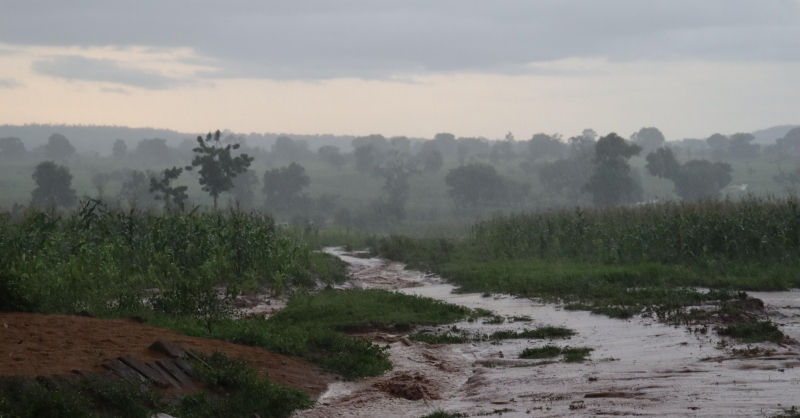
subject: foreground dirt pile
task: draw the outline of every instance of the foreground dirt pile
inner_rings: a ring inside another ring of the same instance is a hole
[[[326,390],[328,383],[334,380],[333,376],[321,373],[315,366],[299,358],[277,354],[258,347],[244,346],[217,340],[184,336],[169,330],[151,327],[129,319],[108,320],[68,315],[47,315],[23,313],[0,313],[0,376],[42,376],[70,374],[74,370],[83,370],[94,373],[106,372],[102,365],[105,361],[129,355],[146,362],[165,360],[167,356],[148,348],[157,340],[173,341],[187,349],[211,355],[216,350],[230,357],[246,359],[259,373],[268,375],[273,382],[297,388],[317,397]]]

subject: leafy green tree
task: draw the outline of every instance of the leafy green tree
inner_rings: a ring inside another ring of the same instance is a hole
[[[644,127],[631,136],[631,140],[642,148],[644,152],[648,153],[662,146],[666,141],[664,136],[656,127]]]
[[[652,175],[671,180],[675,186],[675,191],[684,201],[693,202],[705,199],[712,199],[718,197],[721,190],[731,182],[731,168],[729,164],[719,162],[713,163],[707,160],[691,160],[682,165],[678,163],[671,149],[667,148],[660,148],[647,155],[647,171]]]
[[[172,186],[172,181],[176,180],[183,171],[183,168],[173,167],[173,168],[164,170],[160,179],[153,177],[150,178],[150,184],[149,193],[155,193],[155,200],[163,200],[167,211],[178,209],[183,210],[185,201],[189,196],[186,194],[187,186]]]
[[[287,136],[279,136],[271,149],[272,154],[279,160],[297,162],[313,156],[313,152],[308,149],[308,144],[306,141],[298,140],[294,140]]]
[[[448,188],[448,194],[454,202],[458,208],[476,208],[485,205],[501,202],[505,200],[507,196],[506,184],[502,176],[498,174],[495,168],[490,165],[482,163],[472,163],[449,170],[444,180]]]
[[[263,191],[266,196],[266,206],[279,212],[285,212],[293,209],[297,209],[305,201],[304,196],[300,194],[310,183],[310,177],[306,175],[304,167],[297,163],[293,162],[288,166],[266,171],[263,177]]]
[[[7,160],[13,160],[21,158],[26,154],[26,149],[24,144],[20,138],[14,137],[7,137],[5,138],[0,138],[0,159]]]
[[[75,190],[71,188],[72,175],[67,167],[55,164],[53,161],[46,161],[37,165],[32,176],[37,186],[32,192],[32,196],[31,205],[41,207],[52,206],[73,207],[77,201],[77,196]]]
[[[615,133],[611,133],[599,139],[595,146],[595,155],[592,161],[594,165],[594,172],[582,190],[592,195],[594,204],[598,206],[608,206],[626,203],[631,203],[641,198],[642,191],[640,186],[631,175],[628,160],[641,152],[641,147],[635,144],[630,144]]]
[[[54,134],[49,137],[48,141],[43,150],[46,157],[53,160],[65,160],[72,156],[76,151],[76,150],[65,136],[58,134]]]
[[[239,144],[228,144],[224,147],[219,146],[221,133],[218,129],[215,134],[208,133],[205,141],[202,136],[197,136],[198,147],[194,148],[195,156],[190,167],[186,167],[187,171],[199,166],[200,182],[203,191],[207,191],[213,199],[213,206],[216,210],[219,195],[232,189],[234,185],[233,180],[237,175],[246,171],[253,159],[246,154],[242,154],[233,157],[231,151],[240,148]]]

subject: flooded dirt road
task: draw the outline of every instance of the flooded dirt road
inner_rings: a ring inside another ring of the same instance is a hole
[[[473,308],[485,308],[505,317],[521,319],[497,324],[463,322],[455,325],[458,329],[489,334],[500,329],[530,329],[548,325],[568,327],[578,334],[567,340],[505,340],[499,343],[484,342],[444,345],[431,345],[388,335],[379,336],[391,346],[389,351],[395,368],[384,376],[353,382],[335,382],[320,398],[317,408],[299,413],[298,417],[419,417],[438,409],[466,414],[510,417],[551,416],[771,416],[793,405],[800,405],[800,351],[795,346],[757,345],[775,352],[747,358],[731,356],[730,349],[718,349],[720,338],[712,332],[701,334],[640,318],[621,320],[579,311],[566,311],[553,304],[544,304],[528,299],[496,295],[487,298],[477,294],[455,294],[452,287],[437,277],[403,269],[403,264],[349,255],[337,249],[327,249],[350,264],[351,281],[346,287],[395,289],[404,293],[422,295]],[[752,293],[765,302],[767,313],[790,337],[800,338],[800,292]],[[564,346],[593,348],[590,358],[584,364],[517,359],[525,347],[539,347],[549,343]]]

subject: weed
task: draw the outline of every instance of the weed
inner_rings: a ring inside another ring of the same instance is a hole
[[[576,334],[575,331],[561,327],[547,326],[531,330],[525,329],[523,331],[503,330],[497,331],[491,334],[488,338],[493,340],[508,339],[534,339],[557,338],[568,338]]]
[[[570,363],[583,362],[593,349],[585,347],[566,347],[561,351],[564,356],[564,361]]]
[[[752,319],[745,322],[731,325],[717,329],[718,334],[722,336],[726,336],[734,338],[746,343],[755,343],[768,341],[778,343],[784,339],[784,335],[772,321],[768,320],[762,320]]]
[[[518,357],[524,359],[539,359],[556,357],[560,355],[562,351],[561,347],[550,345],[545,346],[536,348],[525,348]]]

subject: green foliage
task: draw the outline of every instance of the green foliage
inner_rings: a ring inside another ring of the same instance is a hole
[[[289,326],[320,327],[352,332],[367,331],[378,329],[388,329],[408,330],[411,324],[422,325],[435,325],[451,323],[464,318],[473,312],[467,308],[439,301],[433,299],[382,290],[355,289],[347,291],[328,290],[312,295],[301,295],[291,299],[286,308],[269,319],[274,323]]]
[[[520,353],[519,358],[524,359],[536,359],[551,358],[556,357],[560,355],[562,351],[561,347],[547,344],[549,345],[533,348],[526,348]]]
[[[66,166],[57,165],[52,161],[46,161],[37,165],[32,176],[37,186],[31,193],[31,205],[35,207],[53,207],[57,206],[70,207],[74,206],[77,201],[77,196],[75,190],[71,188],[72,176],[69,170]]]
[[[195,156],[188,170],[199,166],[200,183],[203,191],[207,191],[213,199],[214,210],[217,208],[217,201],[220,194],[231,190],[234,186],[233,180],[237,175],[246,171],[254,159],[246,154],[232,156],[231,151],[239,148],[240,144],[229,144],[223,147],[219,145],[221,133],[218,129],[214,134],[209,133],[204,141],[202,136],[197,136],[198,147],[194,148]]]
[[[570,363],[576,363],[583,362],[593,349],[584,347],[566,347],[561,351],[564,356],[564,361]]]
[[[265,378],[259,378],[254,370],[243,361],[229,358],[220,353],[216,352],[210,356],[199,355],[204,363],[194,362],[201,380],[214,391],[217,399],[213,401],[208,393],[202,392],[185,397],[179,406],[170,411],[172,415],[190,418],[236,417],[247,418],[257,415],[263,417],[277,418],[290,417],[296,409],[308,409],[315,403],[302,391],[285,386],[278,385]]]
[[[50,391],[43,385],[28,378],[17,377],[5,382],[0,389],[0,416],[11,418],[34,418],[47,417],[70,418],[94,418],[99,416],[91,410],[92,405],[86,396],[76,391]]]
[[[561,327],[546,326],[530,330],[525,328],[523,331],[503,330],[496,331],[489,335],[489,339],[495,340],[510,339],[542,339],[565,338],[569,338],[575,335],[575,331]]]
[[[507,198],[505,181],[497,172],[495,168],[487,164],[479,163],[473,163],[451,169],[445,178],[445,182],[448,188],[448,194],[458,207],[465,208],[469,207],[473,208],[484,205],[500,203]]]
[[[304,168],[299,164],[293,162],[288,166],[269,170],[264,173],[263,180],[263,191],[266,197],[266,206],[278,212],[285,212],[300,209],[304,200],[301,193],[304,188],[308,187],[310,180],[306,174]]]
[[[211,295],[215,286],[250,288],[276,285],[276,278],[280,278],[281,285],[310,286],[316,278],[308,272],[313,260],[325,256],[313,254],[307,246],[298,244],[278,230],[270,216],[232,211],[228,212],[154,215],[135,211],[109,210],[102,202],[88,201],[78,210],[63,218],[54,218],[44,212],[28,211],[21,219],[0,216],[0,265],[4,274],[20,278],[17,283],[21,296],[38,306],[42,312],[75,312],[86,309],[94,313],[136,311],[143,308],[141,300],[145,295],[145,289],[159,288],[162,292],[152,299],[158,307],[177,315],[191,311],[192,299],[202,294]]]
[[[612,133],[597,140],[593,161],[595,168],[594,172],[584,187],[584,190],[593,196],[595,206],[609,206],[634,202],[640,199],[642,192],[641,188],[631,176],[628,161],[631,157],[639,154],[642,148],[635,144],[630,144],[616,134]]]
[[[729,164],[719,162],[713,163],[707,160],[691,160],[682,165],[678,163],[671,149],[665,148],[660,148],[647,156],[647,170],[652,175],[669,179],[674,182],[676,193],[685,201],[692,202],[707,199],[714,199],[718,197],[721,190],[731,182],[731,168]]]
[[[183,210],[184,206],[184,202],[189,196],[186,194],[187,186],[172,186],[171,183],[179,177],[184,168],[174,167],[163,171],[160,180],[155,177],[150,177],[150,184],[149,193],[155,193],[155,200],[163,200],[165,205],[165,210],[170,211],[177,209]],[[138,181],[137,175],[135,173],[132,181]],[[134,183],[132,187],[137,186]]]
[[[785,336],[771,320],[764,320],[752,319],[748,321],[719,328],[717,331],[719,335],[731,337],[746,343],[766,342],[766,341],[778,343],[782,342]]]
[[[35,311],[37,307],[33,303],[28,300],[21,294],[20,285],[21,280],[20,277],[7,272],[0,271],[0,312],[31,312]]]
[[[44,145],[43,150],[46,158],[54,160],[65,160],[72,156],[76,151],[75,147],[72,145],[66,137],[60,134],[53,134],[48,138],[48,142]]]

